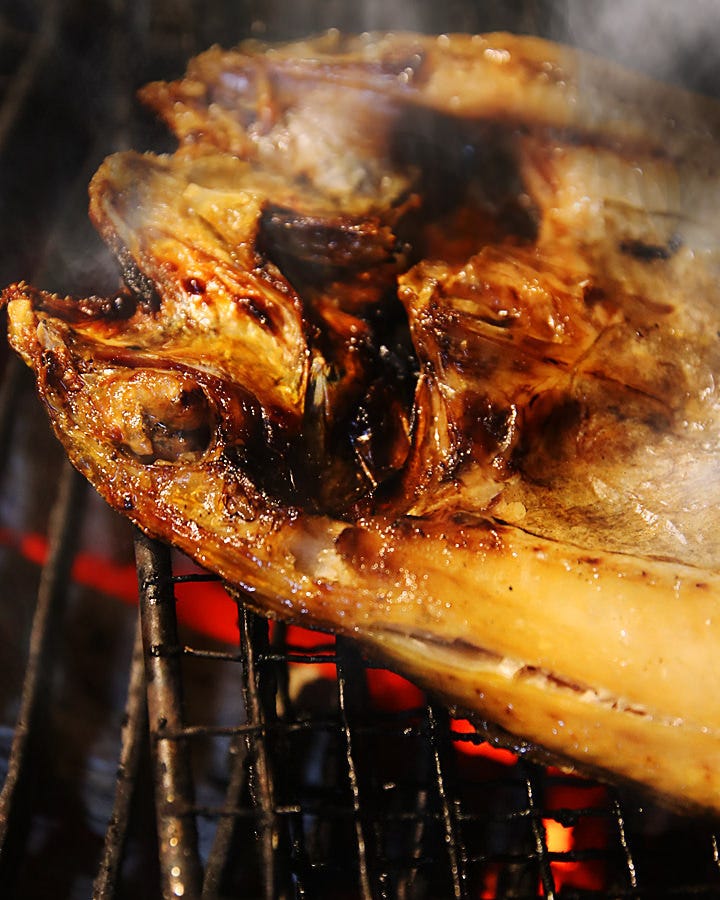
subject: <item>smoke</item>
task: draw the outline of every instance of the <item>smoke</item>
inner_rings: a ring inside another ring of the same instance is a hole
[[[720,96],[720,54],[717,49],[717,39],[720,34],[720,0],[441,0],[299,0],[293,3],[285,0],[250,0],[254,34],[272,40],[304,37],[331,27],[350,32],[369,30],[402,29],[432,32],[507,30],[535,34],[573,44],[665,81],[680,83],[688,88]],[[228,43],[226,28],[213,38],[222,43]]]
[[[568,41],[581,47],[664,81],[679,83],[686,87],[720,96],[720,57],[717,41],[720,30],[720,4],[715,0],[612,0],[595,0],[591,2],[564,1],[555,5],[555,14],[561,19]]]

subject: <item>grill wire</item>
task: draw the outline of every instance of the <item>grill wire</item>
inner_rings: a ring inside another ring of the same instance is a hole
[[[28,375],[14,358],[5,360],[0,399],[0,630],[4,648],[2,706],[3,791],[0,795],[0,883],[17,897],[126,897],[361,898],[720,897],[720,856],[712,822],[672,815],[630,792],[603,788],[530,761],[523,745],[512,763],[472,752],[486,740],[425,696],[407,710],[378,705],[371,688],[378,671],[349,640],[320,636],[310,648],[296,643],[296,632],[251,613],[238,596],[236,646],[201,637],[178,623],[181,590],[204,581],[167,548],[130,529],[102,506],[65,461],[49,433]],[[105,153],[123,146],[146,147],[154,126],[131,105],[133,88],[150,78],[176,75],[189,55],[232,32],[233,40],[261,27],[251,4],[111,1],[92,4],[10,0],[0,12],[0,187],[3,211],[1,283],[25,276],[47,287],[92,292],[115,277],[85,219],[85,184]],[[486,3],[481,9],[450,1],[433,29],[521,27],[553,34],[547,3]],[[78,564],[99,538],[120,558],[134,550],[140,614],[112,599],[110,590],[78,587]],[[84,745],[87,703],[76,708],[77,680],[92,681],[106,671],[122,686],[109,714],[114,777],[101,778],[91,756],[97,750],[99,726]],[[313,30],[338,19],[338,3],[282,17],[279,4],[265,4],[265,17],[279,16],[276,36]],[[83,627],[98,668],[78,679],[73,650]],[[569,849],[558,849],[552,838],[558,829],[596,836]],[[601,887],[584,887],[567,876],[581,864],[600,879]],[[27,537],[47,534],[47,552],[32,554]],[[363,27],[354,11],[347,27]],[[62,747],[74,743],[69,766]]]

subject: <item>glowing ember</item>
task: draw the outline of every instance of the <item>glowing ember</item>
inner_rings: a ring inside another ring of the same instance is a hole
[[[195,583],[189,582],[176,585],[177,609],[178,620],[184,625],[216,640],[227,643],[237,643],[237,609],[220,583],[212,582]],[[97,553],[80,552],[76,555],[72,569],[72,576],[76,583],[126,603],[136,605],[138,598],[137,572],[134,563],[118,563]],[[9,529],[0,529],[0,544],[13,548],[29,561],[40,566],[45,564],[48,554],[48,542],[44,535],[36,533],[19,534]],[[183,559],[176,562],[175,569],[178,574],[188,574],[200,571],[188,561]]]
[[[511,752],[502,748],[494,746],[480,737],[477,731],[470,721],[466,719],[451,719],[451,733],[458,751],[467,756],[480,756],[502,765],[514,765],[517,761],[517,757]]]
[[[390,712],[400,712],[423,707],[427,701],[425,695],[421,690],[401,676],[389,671],[380,669],[369,669],[366,673],[369,694],[373,707],[379,710]]]
[[[548,784],[545,796],[545,805],[554,815],[543,820],[548,850],[551,855],[551,869],[557,889],[572,888],[579,890],[600,890],[606,887],[606,869],[604,859],[604,849],[608,843],[608,818],[603,813],[607,811],[608,798],[606,789],[602,786],[589,783],[577,778],[561,776],[562,781]]]

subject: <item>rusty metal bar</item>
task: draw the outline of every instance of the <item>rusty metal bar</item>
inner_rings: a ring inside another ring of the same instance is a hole
[[[236,816],[225,816],[220,819],[207,860],[203,890],[203,897],[210,899],[218,896],[231,852],[237,825]],[[243,792],[247,786],[247,777],[246,768],[247,752],[251,743],[251,736],[235,733],[232,739],[229,750],[230,768],[225,800],[227,807],[231,809],[239,809]],[[243,650],[243,642],[247,637],[246,628],[241,628],[239,636],[241,651],[239,658],[246,659],[246,654]],[[249,673],[246,666],[242,669],[243,689],[247,695],[248,688],[245,684],[247,678],[255,675],[254,671]],[[255,731],[255,721],[251,716],[251,721],[247,723],[249,731]],[[238,613],[239,621],[244,614],[238,601]]]
[[[180,733],[184,723],[181,664],[182,654],[178,639],[174,592],[172,586],[170,549],[153,541],[138,531],[135,536],[135,552],[138,574],[142,631],[145,659],[148,713],[155,778],[155,791],[159,852],[161,864],[162,897],[168,899],[181,897],[192,900],[201,896],[202,872],[199,856],[197,828],[193,807],[194,793],[189,744],[185,736],[168,737]]]
[[[259,815],[257,827],[259,835],[263,893],[265,900],[287,896],[282,889],[278,867],[280,860],[276,851],[280,843],[280,827],[275,805],[274,767],[271,760],[266,727],[268,710],[263,700],[264,693],[258,664],[260,653],[269,648],[268,623],[238,604],[241,645],[244,658],[244,697],[247,720],[255,728],[246,735],[247,747],[252,766],[252,796]]]
[[[538,797],[541,790],[539,777],[536,768],[530,763],[522,762],[518,764],[525,766],[525,783],[527,794],[528,810],[535,846],[535,851],[541,884],[546,900],[555,900],[557,894],[553,874],[550,864],[546,830],[541,817],[541,803]]]
[[[19,848],[23,846],[31,813],[33,785],[32,768],[37,748],[41,744],[51,692],[50,687],[56,656],[57,639],[64,611],[71,566],[76,546],[85,482],[67,462],[63,469],[57,498],[52,511],[49,529],[49,556],[42,570],[30,640],[28,660],[22,692],[20,709],[12,743],[7,776],[0,797],[0,884],[7,886],[13,883],[21,858]]]
[[[625,822],[625,817],[620,802],[616,796],[612,801],[612,808],[616,822],[619,840],[627,870],[628,881],[631,889],[637,890],[639,886],[636,865]],[[711,842],[714,844],[714,835]],[[716,845],[712,848],[716,851]],[[716,859],[716,852],[713,857]]]
[[[466,896],[465,851],[461,841],[456,812],[449,793],[446,756],[441,745],[441,735],[447,738],[449,727],[447,713],[429,704],[427,709],[429,732],[429,739],[434,761],[435,786],[437,790],[440,803],[449,863],[449,872],[454,900],[465,900]]]
[[[100,866],[93,887],[93,900],[111,900],[117,893],[123,855],[129,828],[131,808],[137,785],[143,745],[147,738],[147,712],[143,645],[141,628],[138,620],[129,677],[128,694],[122,730],[121,747],[112,815],[106,831]]]
[[[358,762],[356,758],[352,728],[351,727],[348,697],[350,672],[348,664],[353,653],[344,638],[337,637],[337,678],[338,700],[341,725],[344,740],[348,779],[352,798],[353,814],[358,861],[359,890],[362,900],[373,900],[368,848],[362,816],[363,805],[361,799],[360,782],[358,776]]]

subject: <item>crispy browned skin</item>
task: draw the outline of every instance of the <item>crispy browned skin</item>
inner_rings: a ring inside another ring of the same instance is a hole
[[[272,614],[345,632],[457,704],[586,767],[607,769],[687,806],[720,809],[720,693],[717,689],[720,485],[718,454],[718,107],[542,41],[505,35],[433,38],[400,34],[210,51],[192,62],[186,80],[146,87],[144,97],[177,133],[181,148],[171,157],[124,153],[107,159],[91,185],[91,216],[123,265],[127,289],[112,299],[72,300],[18,285],[6,289],[11,343],[33,368],[56,431],[74,463],[110,502],[148,532],[173,542]]]

